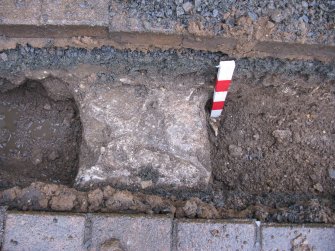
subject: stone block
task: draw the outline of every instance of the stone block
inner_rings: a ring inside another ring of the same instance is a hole
[[[171,250],[172,219],[168,217],[150,217],[126,215],[112,215],[106,216],[94,215],[91,220],[92,222],[92,244],[90,249],[97,250],[104,248],[110,244],[117,243],[122,250],[132,251],[143,250],[150,251],[152,250],[167,251]]]
[[[85,217],[80,215],[69,215],[49,214],[35,213],[31,214],[19,213],[8,213],[6,220],[5,227],[3,250],[79,250],[83,250],[84,233],[85,225]]]
[[[254,250],[255,244],[256,231],[254,222],[250,221],[231,221],[231,222],[208,220],[204,221],[198,220],[177,220],[177,237],[175,245],[176,245],[175,250],[192,250],[196,251],[207,250]]]
[[[90,157],[90,161],[82,161],[76,181],[81,187],[94,182],[106,182],[139,187],[144,183],[157,187],[176,187],[201,188],[207,186],[211,175],[209,143],[204,106],[208,98],[208,93],[193,90],[163,89],[149,88],[143,85],[134,86],[124,85],[116,88],[108,88],[100,91],[99,95],[95,95],[93,91],[87,93],[84,101],[85,105],[80,113],[84,129],[83,138],[87,152],[93,153],[94,157]]]
[[[263,251],[290,250],[310,250],[321,251],[325,250],[330,251],[335,251],[335,226],[315,225],[284,225],[266,224],[261,227],[262,243]]]

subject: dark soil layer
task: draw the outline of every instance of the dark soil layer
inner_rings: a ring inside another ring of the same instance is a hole
[[[37,183],[23,190],[16,188],[1,192],[0,204],[25,210],[96,211],[112,211],[155,212],[160,213],[171,212],[181,216],[208,218],[235,217],[252,217],[267,221],[290,222],[335,222],[334,216],[335,170],[334,162],[335,144],[335,70],[334,63],[324,64],[314,61],[285,61],[270,58],[266,59],[239,59],[222,118],[216,121],[208,120],[209,133],[212,143],[213,182],[207,191],[197,192],[155,190],[150,192],[170,205],[168,209],[155,210],[153,205],[137,199],[136,195],[125,192],[128,196],[134,196],[124,200],[120,194],[102,195],[103,191],[95,191],[98,195],[91,195],[93,201],[89,202],[90,195],[70,188]],[[101,65],[111,67],[122,67],[122,71],[149,71],[153,67],[159,67],[162,77],[173,72],[176,76],[176,82],[181,81],[187,82],[187,76],[197,74],[208,78],[208,86],[215,82],[216,66],[221,59],[228,59],[227,55],[188,50],[178,51],[154,51],[145,53],[126,51],[120,51],[107,47],[90,51],[82,49],[63,49],[51,48],[37,49],[27,46],[4,52],[7,60],[0,62],[0,74],[12,74],[31,69],[68,69],[72,66],[79,64]],[[202,202],[210,206],[216,213],[204,216],[201,212]],[[97,73],[100,83],[107,83],[114,79],[112,75]],[[62,130],[59,136],[63,141],[74,128],[70,126]],[[7,79],[0,77],[0,92],[8,89]],[[15,184],[24,186],[33,180],[27,179]],[[52,174],[47,180],[39,179],[34,180],[55,182]],[[69,204],[65,207],[57,205],[69,200]],[[40,167],[50,165],[48,161],[40,164]],[[45,101],[36,107],[44,108]],[[94,204],[97,197],[101,198],[98,204]],[[61,170],[67,168],[65,161]],[[12,182],[5,187],[14,186]],[[185,213],[192,207],[191,213]],[[186,201],[191,201],[186,207]]]
[[[11,187],[17,185],[21,185],[25,186],[36,180],[71,185],[77,172],[78,164],[78,156],[81,133],[81,125],[74,101],[69,100],[63,101],[57,101],[50,98],[45,90],[40,83],[33,82],[29,82],[21,86],[0,94],[0,188]]]
[[[219,133],[215,143],[213,158],[214,177],[223,183],[226,188],[232,190],[240,190],[252,193],[285,192],[295,192],[334,194],[335,190],[334,174],[335,170],[335,116],[335,82],[318,75],[307,75],[299,73],[290,75],[270,73],[268,75],[257,78],[247,79],[238,77],[234,79],[232,88],[229,93],[223,115],[219,122]]]

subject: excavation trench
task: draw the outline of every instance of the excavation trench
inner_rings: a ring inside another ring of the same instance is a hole
[[[325,64],[315,61],[286,61],[269,58],[265,59],[241,59],[236,61],[236,69],[222,117],[215,121],[209,119],[208,109],[216,74],[216,66],[220,60],[230,59],[227,55],[188,50],[139,52],[121,51],[108,47],[92,50],[76,49],[19,47],[14,50],[5,51],[7,60],[0,62],[0,141],[0,186],[3,190],[0,202],[14,208],[71,211],[95,211],[172,212],[180,216],[208,218],[233,217],[250,217],[268,221],[295,222],[334,222],[334,202],[335,182],[334,178],[335,128],[334,116],[335,112],[335,70],[333,64]],[[216,208],[218,213],[189,213],[190,205],[200,208]],[[155,211],[148,194],[154,194],[163,197],[160,209]],[[14,186],[24,187],[35,181],[73,186],[80,191],[68,187],[34,184],[25,189],[16,188],[8,189]],[[58,205],[52,197],[63,195],[73,202],[64,207]],[[23,199],[33,195],[40,194],[33,204],[27,205]],[[108,185],[118,189],[128,189],[134,194],[112,190]],[[141,209],[137,195],[148,208]],[[166,204],[177,208],[177,212],[171,209],[163,209]],[[48,194],[47,203],[42,204],[44,194]],[[83,202],[83,198],[88,198],[88,206]]]

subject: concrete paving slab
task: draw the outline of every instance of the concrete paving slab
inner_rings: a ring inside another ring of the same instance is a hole
[[[12,0],[2,0],[0,3],[0,25],[39,25],[39,22],[41,14],[41,2],[43,1],[37,0],[14,1]]]
[[[61,250],[74,251],[83,249],[85,217],[80,215],[72,215],[33,213],[35,214],[17,213],[8,213],[6,218],[4,240],[3,249],[8,251],[13,250]]]
[[[56,1],[52,0],[43,1],[42,10],[42,14],[41,23],[48,25],[76,25],[99,26],[108,26],[109,19],[108,13],[108,9],[109,1],[100,0],[94,1],[89,1],[81,0],[77,1],[71,0],[60,0]]]
[[[94,250],[104,247],[109,243],[114,242],[118,242],[121,248],[128,251],[146,250],[147,251],[166,251],[171,250],[172,220],[170,217],[150,217],[126,215],[110,215],[108,216],[96,215],[91,218],[92,224],[92,244],[90,248]]]
[[[302,250],[325,251],[323,250],[331,251],[335,251],[335,226],[315,225],[307,225],[303,226],[291,225],[266,224],[261,227],[262,243],[263,251],[288,250]]]
[[[178,220],[177,223],[176,233],[177,237],[175,245],[175,250],[179,251],[184,250],[214,250],[254,250],[256,233],[255,225],[253,221],[237,221],[227,222],[216,220],[208,220],[204,221],[198,220]]]

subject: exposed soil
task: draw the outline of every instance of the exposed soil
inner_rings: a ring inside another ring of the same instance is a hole
[[[281,192],[335,194],[334,170],[335,136],[335,82],[318,75],[290,74],[270,74],[263,77],[252,79],[247,79],[236,77],[233,81],[233,86],[229,93],[223,115],[218,123],[218,136],[215,142],[213,161],[214,175],[217,180],[222,182],[227,189],[255,193]]]
[[[28,82],[21,86],[0,94],[0,188],[10,187],[18,185],[25,186],[36,180],[71,185],[77,172],[78,164],[78,156],[80,144],[81,132],[81,125],[75,104],[73,100],[55,100],[50,98],[45,90],[40,83],[34,82]]]
[[[331,200],[317,198],[310,196],[291,196],[291,198],[282,198],[281,203],[276,202],[280,198],[269,194],[268,198],[257,196],[249,199],[254,202],[249,204],[245,196],[238,195],[226,194],[226,198],[216,193],[216,195],[193,194],[192,198],[189,193],[187,200],[173,195],[163,197],[150,194],[115,189],[109,186],[93,189],[88,192],[79,191],[62,185],[48,184],[37,182],[23,189],[16,187],[9,189],[0,192],[0,205],[5,205],[10,209],[51,211],[74,212],[111,212],[134,213],[157,214],[171,214],[178,218],[198,218],[209,219],[232,218],[252,218],[264,221],[286,222],[297,223],[307,222],[314,223],[335,223],[334,206]],[[228,204],[220,205],[220,202],[227,201]]]
[[[178,217],[221,218],[255,218],[267,221],[290,222],[335,222],[334,216],[335,168],[334,163],[335,143],[335,63],[325,64],[315,61],[285,61],[270,58],[266,59],[238,59],[231,90],[228,95],[223,116],[217,121],[208,120],[208,131],[213,144],[212,150],[213,184],[205,191],[197,192],[156,190],[149,192],[155,195],[159,205],[168,205],[156,210],[154,205],[148,202],[151,195],[139,193],[122,192],[106,187],[90,192],[84,192],[62,186],[38,183],[33,184],[25,189],[15,188],[1,192],[0,204],[25,210],[94,211],[110,212],[121,211],[156,213],[174,213]],[[79,64],[101,65],[111,67],[121,67],[120,71],[134,74],[134,70],[149,73],[153,67],[158,67],[162,76],[173,73],[176,77],[176,81],[186,82],[195,73],[203,77],[212,85],[215,77],[215,66],[220,59],[228,59],[226,55],[187,50],[179,51],[155,51],[146,53],[118,51],[108,47],[89,51],[70,48],[66,50],[54,48],[36,49],[29,47],[20,47],[15,50],[6,51],[7,60],[0,64],[0,70],[4,75],[10,73],[14,74],[27,69],[63,69]],[[116,77],[105,72],[97,72],[97,78],[103,85]],[[69,133],[77,130],[78,126],[70,126],[62,129],[58,136],[64,141]],[[48,150],[61,148],[71,152],[63,143],[51,143],[49,148],[41,148]],[[37,104],[36,111],[44,114],[45,101],[51,98],[47,98]],[[11,183],[2,186],[10,187],[14,185],[25,186],[32,181],[31,177],[20,183]],[[63,121],[65,115],[50,117],[50,121]],[[54,173],[50,173],[49,179],[37,179],[41,181],[53,182]],[[0,87],[6,89],[8,79],[3,78]],[[50,165],[46,157],[39,167]],[[5,97],[11,90],[0,94]],[[57,104],[64,109],[64,103]],[[51,165],[56,168],[55,163],[51,161]],[[203,207],[211,209],[198,209]]]

